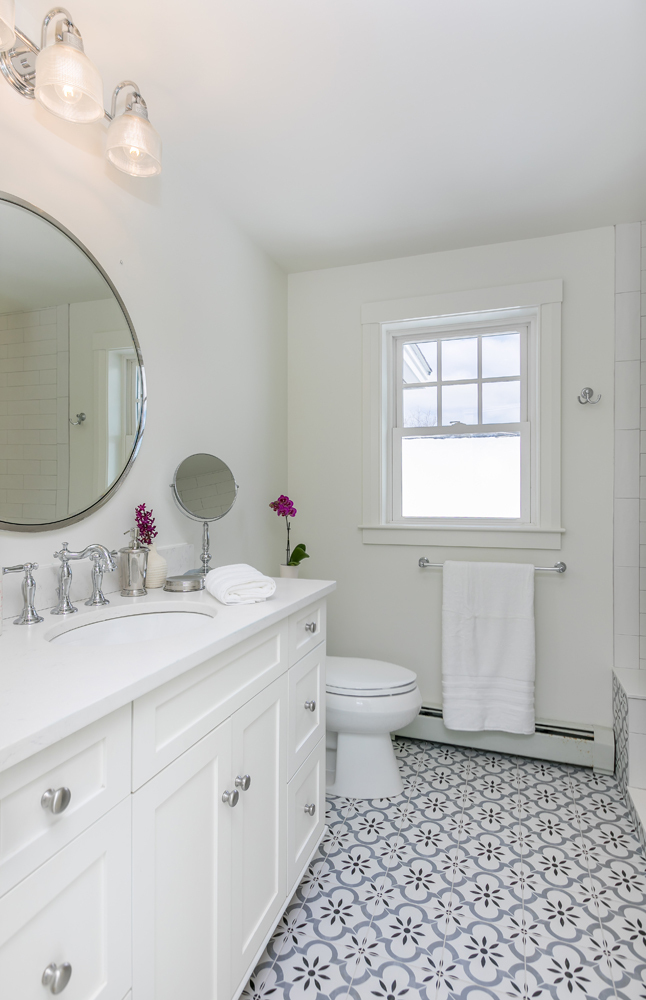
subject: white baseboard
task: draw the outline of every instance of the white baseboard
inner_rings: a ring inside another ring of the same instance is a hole
[[[587,731],[579,727],[558,724],[559,733],[539,731],[531,735],[520,735],[494,731],[464,732],[446,729],[440,714],[435,710],[433,715],[420,714],[411,725],[399,731],[397,735],[483,750],[514,754],[563,763],[592,767],[599,774],[614,774],[614,736],[610,727],[592,727]],[[568,728],[572,730],[571,736],[567,732]]]

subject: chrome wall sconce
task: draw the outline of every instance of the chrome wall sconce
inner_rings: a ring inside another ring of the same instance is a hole
[[[161,173],[161,139],[149,121],[146,103],[137,85],[129,80],[118,84],[113,93],[110,113],[104,110],[102,81],[97,69],[84,52],[82,37],[69,12],[61,7],[52,8],[43,19],[40,48],[15,26],[14,0],[0,0],[0,70],[9,84],[25,98],[35,99],[50,112],[68,121],[83,124],[90,124],[103,118],[110,122],[107,132],[106,157],[119,170],[135,177],[150,177]],[[123,110],[117,117],[117,100],[121,92],[131,90]],[[50,23],[56,15],[62,15],[55,25],[54,37],[48,41]]]

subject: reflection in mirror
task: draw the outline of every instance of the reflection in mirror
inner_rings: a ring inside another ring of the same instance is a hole
[[[202,566],[191,572],[204,576],[209,571],[210,553],[209,522],[223,517],[231,508],[236,499],[238,487],[230,468],[220,459],[207,453],[198,453],[187,457],[177,468],[171,486],[175,500],[182,511],[193,519],[203,521],[203,542],[201,558]]]
[[[145,384],[139,348],[125,309],[103,271],[71,236],[33,208],[4,196],[0,197],[0,443],[0,527],[16,530],[39,530],[80,519],[105,502],[123,478],[138,451],[145,414]]]

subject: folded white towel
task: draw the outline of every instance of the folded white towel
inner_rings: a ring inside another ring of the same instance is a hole
[[[446,561],[443,570],[442,655],[443,685],[443,719],[447,728],[466,731],[495,730],[530,735],[535,729],[534,700],[535,658],[534,590],[534,565],[499,563],[476,563]]]
[[[233,564],[211,570],[205,577],[205,587],[220,602],[227,605],[256,603],[266,600],[273,595],[276,589],[276,583],[272,578],[265,576],[248,564]]]

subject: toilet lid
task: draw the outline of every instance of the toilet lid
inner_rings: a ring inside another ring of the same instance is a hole
[[[368,697],[372,696],[401,694],[414,690],[417,683],[417,676],[413,671],[395,664],[378,660],[361,658],[328,656],[326,690],[330,693]]]

